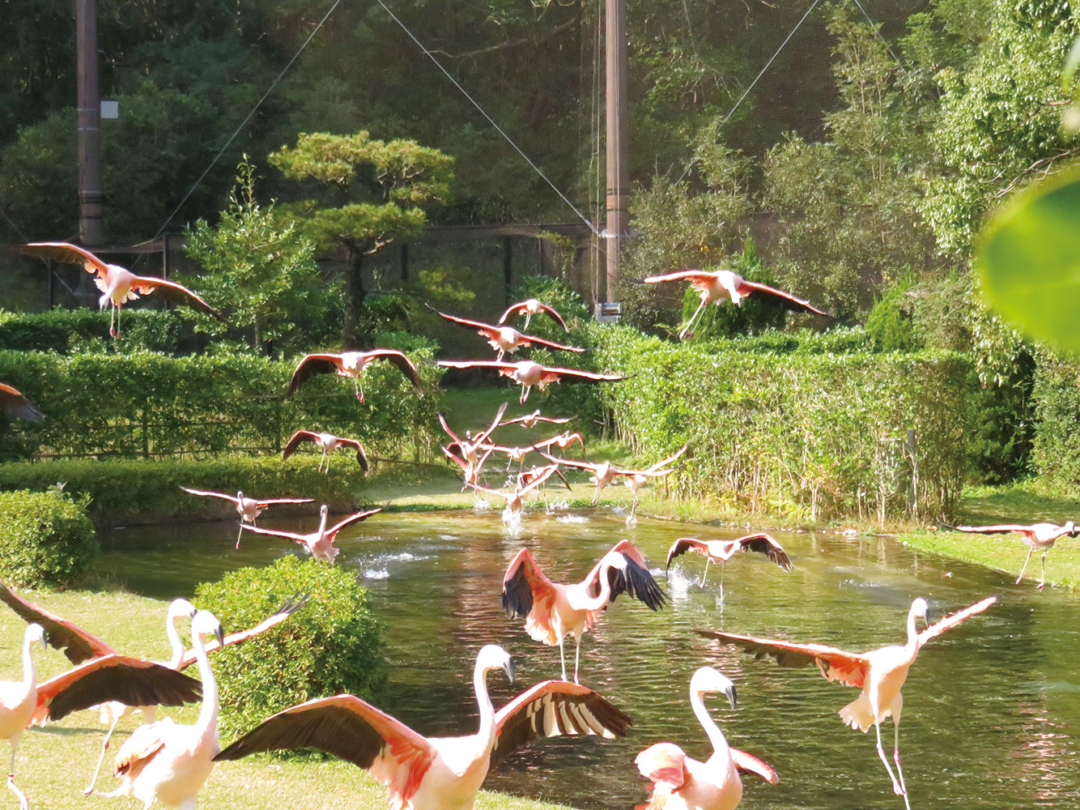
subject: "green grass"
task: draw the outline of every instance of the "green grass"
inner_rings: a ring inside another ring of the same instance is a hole
[[[385,790],[361,769],[342,761],[282,760],[259,756],[217,765],[200,794],[199,806],[230,810],[264,810],[268,807],[289,807],[331,810],[385,810]],[[96,764],[104,729],[95,710],[79,712],[45,728],[32,728],[22,736],[16,760],[16,781],[36,810],[59,810],[74,807],[99,808],[136,807],[134,799],[107,799],[96,794],[86,799],[81,794]],[[160,659],[168,655],[163,629],[167,603],[118,592],[70,591],[63,593],[33,593],[28,596],[37,604],[81,626],[124,653]],[[21,647],[26,624],[5,607],[0,612],[0,680],[13,680],[22,678]],[[477,801],[478,810],[556,810],[560,806],[484,791]],[[59,651],[34,650],[40,680],[67,669],[70,665]],[[121,724],[110,747],[114,753],[138,722],[138,716]],[[111,754],[97,785],[100,794],[117,787],[118,781],[111,777]],[[194,723],[197,707],[161,710],[179,722]]]

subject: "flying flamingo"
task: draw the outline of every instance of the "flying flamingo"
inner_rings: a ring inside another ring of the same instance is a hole
[[[1016,582],[1017,585],[1022,581],[1025,570],[1034,550],[1038,548],[1043,550],[1041,557],[1041,573],[1038,589],[1043,591],[1045,583],[1045,558],[1049,551],[1055,544],[1056,540],[1064,536],[1076,538],[1080,532],[1073,521],[1069,521],[1063,526],[1051,523],[1040,523],[1029,525],[1005,524],[981,526],[956,526],[955,530],[968,533],[993,534],[1020,533],[1023,537],[1025,543],[1029,545],[1029,551]]]
[[[525,498],[532,492],[542,486],[552,474],[557,473],[557,465],[549,465],[530,470],[519,475],[514,489],[510,491],[496,490],[477,485],[473,488],[477,491],[505,499],[507,504],[502,516],[504,522],[511,525],[520,523]]]
[[[502,668],[512,681],[515,669],[509,654],[495,644],[481,648],[473,671],[473,683],[479,711],[479,729],[476,734],[456,737],[426,737],[359,698],[346,694],[312,700],[275,714],[221,752],[215,761],[238,759],[262,751],[313,748],[338,756],[364,769],[387,788],[387,801],[392,810],[470,810],[490,767],[539,736],[580,735],[623,736],[631,720],[594,690],[563,682],[547,681],[536,684],[495,713],[486,685],[486,673]]]
[[[320,446],[322,451],[317,471],[322,471],[323,462],[325,459],[327,474],[329,469],[330,454],[339,447],[350,447],[355,449],[357,461],[364,473],[368,472],[369,466],[365,451],[358,439],[339,437],[333,434],[302,430],[298,430],[290,438],[283,451],[282,460],[286,460],[303,442],[311,442]],[[239,539],[237,545],[239,548]]]
[[[714,560],[721,564],[721,573],[720,595],[723,600],[723,575],[727,561],[737,553],[748,550],[767,555],[769,559],[786,572],[793,570],[793,565],[789,557],[779,542],[769,534],[761,532],[730,540],[703,540],[687,537],[677,539],[668,551],[666,569],[669,569],[673,559],[689,551],[694,551],[706,557],[707,562],[699,587],[703,587],[710,562]]]
[[[353,378],[356,395],[360,402],[364,402],[364,395],[360,380],[362,372],[374,361],[384,359],[398,367],[411,382],[418,396],[424,395],[418,370],[405,354],[399,351],[390,349],[374,349],[370,351],[351,351],[338,354],[325,353],[309,354],[300,361],[294,371],[286,397],[292,397],[298,387],[316,374],[331,373]]]
[[[527,548],[521,549],[511,562],[504,575],[502,596],[503,606],[513,617],[526,617],[525,630],[535,640],[550,646],[559,645],[562,664],[562,680],[566,680],[564,637],[572,633],[576,642],[574,683],[578,682],[581,638],[585,631],[590,629],[608,602],[625,592],[655,611],[665,604],[665,596],[649,572],[644,557],[629,540],[622,540],[609,550],[582,582],[569,585],[551,582],[540,570]]]
[[[506,323],[511,315],[518,314],[524,314],[526,318],[523,328],[527,331],[532,316],[544,312],[559,324],[566,332],[570,331],[561,315],[553,308],[534,298],[530,298],[512,305],[503,313],[498,322],[500,325]]]
[[[0,383],[0,410],[7,418],[19,417],[31,421],[40,421],[45,418],[43,413],[35,407],[33,403],[19,391],[10,385]]]
[[[642,279],[643,283],[657,283],[684,280],[690,281],[693,287],[700,291],[701,303],[679,335],[680,339],[686,336],[707,304],[728,300],[740,306],[742,298],[757,293],[766,301],[787,310],[809,313],[831,318],[829,314],[815,307],[808,302],[782,290],[760,283],[747,280],[730,269],[711,272],[698,269],[688,269]]]
[[[563,376],[573,380],[589,382],[615,382],[623,380],[623,376],[582,371],[557,367],[545,367],[531,361],[521,361],[514,363],[508,363],[492,361],[439,361],[438,365],[449,368],[491,368],[496,370],[502,375],[510,378],[524,387],[519,402],[524,404],[532,387],[537,386],[543,391],[549,383],[560,382]]]
[[[326,527],[328,516],[328,506],[324,503],[320,509],[320,524],[317,531],[309,534],[303,534],[255,527],[242,524],[242,529],[264,535],[286,538],[298,543],[316,559],[333,564],[340,550],[334,544],[337,534],[344,528],[354,523],[362,521],[383,510],[379,508],[350,515],[329,528]]]
[[[494,430],[499,426],[501,418],[507,407],[507,403],[503,403],[499,408],[494,419],[489,426],[474,436],[466,432],[466,439],[462,439],[450,428],[444,412],[440,411],[438,417],[440,424],[452,441],[445,449],[448,453],[456,455],[474,465],[483,464],[480,460],[480,451]]]
[[[224,317],[200,297],[182,285],[162,278],[138,276],[120,266],[106,263],[86,249],[64,242],[29,243],[16,249],[23,254],[50,259],[64,263],[82,265],[86,271],[94,275],[94,283],[102,293],[99,299],[99,310],[111,303],[110,335],[116,337],[120,334],[119,314],[122,304],[146,294],[154,293],[172,303],[184,305],[227,323]]]
[[[685,444],[679,451],[644,470],[630,470],[617,468],[607,461],[599,463],[560,458],[556,458],[545,453],[541,453],[552,462],[587,470],[592,473],[596,488],[592,502],[593,506],[598,502],[600,491],[620,476],[626,477],[628,481],[627,485],[632,491],[634,498],[631,515],[637,503],[637,491],[649,479],[670,474],[673,470],[665,468],[679,458],[688,449]]]
[[[39,624],[31,624],[26,629],[24,635],[23,654],[24,677],[22,682],[0,682],[0,737],[8,740],[11,748],[11,755],[7,787],[18,796],[20,803],[20,810],[29,810],[29,803],[22,791],[15,785],[14,776],[15,757],[21,736],[34,711],[37,690],[36,671],[31,652],[34,644],[39,643],[44,647],[48,647],[44,630]]]
[[[565,424],[571,421],[575,417],[549,417],[541,415],[540,409],[536,409],[532,413],[500,422],[500,426],[521,423],[524,427],[532,429],[538,422],[546,422],[556,424]]]
[[[207,655],[206,638],[214,636],[220,645],[224,643],[224,634],[220,623],[209,611],[199,610],[192,621],[192,644],[199,668],[202,683],[203,701],[199,717],[194,725],[179,725],[170,719],[143,726],[135,730],[121,748],[116,758],[116,775],[123,779],[120,787],[106,795],[110,797],[133,795],[149,808],[156,800],[167,806],[195,810],[198,793],[213,769],[215,757],[219,751],[217,727],[219,706],[218,688]]]
[[[969,618],[986,610],[997,601],[997,597],[992,596],[929,625],[927,601],[920,597],[913,601],[907,619],[907,641],[905,645],[890,646],[860,654],[848,652],[821,644],[802,644],[710,631],[695,631],[703,636],[737,646],[759,658],[769,654],[782,666],[793,667],[815,663],[825,678],[862,689],[859,696],[840,711],[840,717],[848,725],[866,732],[872,724],[877,732],[877,752],[892,780],[894,792],[904,797],[905,806],[910,810],[901,765],[898,743],[900,718],[903,702],[900,692],[910,667],[925,643]],[[894,723],[894,760],[899,778],[893,774],[882,745],[880,723],[891,715]],[[928,626],[920,634],[916,629],[916,619],[920,615]]]
[[[453,453],[448,447],[441,447],[447,459],[459,465],[462,471],[462,479],[464,484],[462,490],[466,489],[471,485],[475,492],[479,486],[480,475],[484,464],[493,451],[492,449],[486,450],[474,463]]]
[[[529,453],[543,450],[555,445],[564,450],[575,442],[579,443],[584,451],[584,440],[579,432],[564,433],[532,445],[521,447],[515,447],[492,444],[484,446],[487,449],[505,454],[508,458],[507,470],[514,460],[522,464]]]
[[[505,354],[514,352],[522,346],[528,347],[534,344],[556,350],[583,353],[586,349],[569,346],[541,338],[524,334],[509,326],[503,325],[493,325],[445,314],[429,306],[429,308],[445,320],[476,330],[483,336],[497,353],[496,361],[502,361]]]
[[[774,785],[780,780],[774,770],[760,759],[730,746],[721,730],[708,713],[703,700],[703,694],[720,692],[726,695],[733,709],[737,703],[735,685],[713,667],[702,667],[695,672],[690,681],[690,700],[695,715],[705,731],[713,748],[713,753],[707,761],[701,762],[690,758],[675,744],[668,742],[658,743],[640,752],[635,760],[642,775],[653,781],[651,801],[639,810],[734,810],[741,800],[743,789],[739,770],[754,773]]]
[[[311,498],[298,498],[258,499],[246,498],[242,491],[238,491],[236,497],[213,491],[205,491],[181,487],[183,491],[199,496],[220,498],[234,503],[242,522],[248,522],[256,526],[256,518],[267,508],[271,505],[309,503],[315,500]],[[240,528],[235,547],[239,548],[242,531]]]

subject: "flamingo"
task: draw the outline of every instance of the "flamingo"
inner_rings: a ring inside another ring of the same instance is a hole
[[[456,737],[426,737],[357,697],[346,694],[312,700],[277,713],[222,751],[215,760],[235,760],[256,752],[302,748],[314,748],[342,758],[369,771],[374,778],[387,787],[387,801],[392,810],[470,810],[489,769],[518,748],[541,736],[576,735],[624,736],[631,719],[593,690],[564,682],[547,681],[536,684],[495,713],[486,685],[486,673],[502,668],[512,682],[515,668],[509,654],[498,645],[486,645],[479,651],[473,673],[473,683],[479,711],[479,728],[476,734]]]
[[[639,810],[734,810],[741,800],[743,789],[739,771],[753,772],[773,785],[780,781],[775,771],[760,759],[730,746],[721,730],[708,713],[703,700],[703,694],[720,692],[726,695],[733,710],[736,704],[736,686],[724,675],[712,667],[703,667],[696,670],[690,681],[690,700],[695,715],[705,731],[713,748],[713,753],[707,761],[701,762],[690,758],[675,744],[668,742],[658,743],[640,752],[635,761],[642,775],[654,781],[650,802]]]
[[[453,441],[444,450],[449,454],[455,454],[474,466],[481,465],[480,454],[482,447],[496,427],[500,425],[500,420],[507,407],[507,403],[503,403],[499,408],[494,419],[489,426],[474,437],[470,433],[466,433],[466,439],[462,440],[450,427],[446,419],[445,413],[440,411],[438,417],[441,426]]]
[[[19,417],[31,421],[41,421],[46,417],[28,398],[15,388],[0,382],[0,411],[8,418]]]
[[[8,740],[11,748],[11,755],[7,785],[9,789],[18,796],[20,803],[20,810],[29,810],[28,799],[14,783],[14,769],[16,753],[21,736],[34,711],[37,691],[36,670],[32,655],[33,644],[39,643],[44,647],[48,647],[45,632],[40,624],[30,624],[24,633],[23,654],[24,677],[22,682],[0,682],[0,736]]]
[[[505,499],[507,504],[503,514],[503,522],[513,525],[520,522],[524,501],[528,494],[542,486],[552,474],[557,473],[557,465],[548,465],[522,473],[518,476],[515,488],[509,492],[476,485],[474,487],[478,495],[481,490],[488,494]]]
[[[462,490],[466,490],[469,486],[473,486],[474,492],[478,490],[481,471],[485,462],[492,453],[494,449],[488,449],[478,458],[476,462],[472,462],[455,454],[447,447],[441,447],[448,460],[457,464],[461,467],[464,484]]]
[[[545,367],[531,361],[521,361],[514,363],[508,363],[492,361],[439,361],[438,365],[449,368],[490,368],[498,370],[501,375],[508,377],[523,386],[523,392],[518,402],[524,404],[532,387],[537,386],[543,391],[548,384],[561,381],[563,377],[586,382],[615,382],[623,380],[623,376],[582,371],[557,367]]]
[[[1043,591],[1045,583],[1045,560],[1049,551],[1055,544],[1056,540],[1064,536],[1076,538],[1080,531],[1072,520],[1061,526],[1051,523],[1038,523],[1030,525],[1007,524],[980,526],[956,526],[955,530],[968,533],[993,534],[1020,533],[1023,537],[1025,543],[1029,545],[1029,551],[1015,584],[1021,583],[1028,563],[1034,550],[1038,548],[1043,550],[1041,557],[1041,573],[1038,589]]]
[[[665,604],[665,596],[649,572],[644,557],[629,540],[622,540],[610,549],[582,582],[568,585],[551,582],[540,570],[527,548],[521,549],[508,566],[503,581],[502,600],[504,608],[514,617],[526,617],[525,630],[535,640],[550,646],[559,645],[562,664],[562,679],[567,681],[564,647],[564,637],[572,634],[576,640],[575,671],[574,683],[578,682],[581,638],[585,631],[590,629],[608,602],[625,592],[655,611]]]
[[[658,283],[672,281],[687,280],[700,292],[701,304],[679,334],[680,339],[685,337],[700,314],[710,302],[718,303],[726,299],[740,306],[742,298],[757,293],[766,301],[787,310],[809,313],[831,318],[832,316],[790,293],[764,284],[747,280],[733,271],[725,269],[713,272],[696,269],[687,269],[665,274],[643,278],[642,283]]]
[[[532,316],[544,312],[559,324],[568,333],[568,327],[559,313],[553,308],[534,298],[530,298],[523,301],[513,304],[503,313],[498,322],[500,325],[505,324],[511,315],[518,314],[523,314],[527,317],[523,328],[527,330]]]
[[[282,460],[286,460],[303,442],[311,442],[319,445],[322,451],[317,471],[322,471],[323,462],[325,459],[327,474],[329,469],[330,454],[339,447],[351,447],[355,449],[357,461],[364,473],[368,472],[369,466],[365,451],[358,439],[339,437],[333,434],[302,430],[298,430],[290,438],[283,451]],[[240,544],[238,539],[237,548]]]
[[[575,417],[549,417],[541,415],[541,409],[536,409],[532,413],[500,422],[500,426],[521,423],[524,427],[532,429],[539,422],[546,422],[556,424],[565,424],[571,421]]]
[[[375,349],[368,351],[351,351],[338,354],[326,353],[309,354],[300,361],[294,371],[286,397],[292,397],[299,386],[316,374],[331,373],[353,378],[356,395],[360,402],[364,403],[364,395],[360,380],[362,372],[373,362],[380,359],[385,359],[399,368],[411,382],[418,396],[424,396],[420,376],[416,367],[404,353],[390,349]]]
[[[245,498],[243,491],[238,491],[236,497],[213,491],[205,491],[181,487],[187,493],[199,496],[220,498],[232,502],[240,516],[242,522],[248,522],[256,526],[256,518],[267,508],[272,505],[309,503],[315,500],[311,498],[293,498],[261,499]],[[243,529],[239,529],[235,548],[239,549]]]
[[[110,336],[117,337],[120,333],[119,317],[122,304],[146,294],[154,293],[175,304],[181,304],[214,317],[227,324],[226,319],[203,299],[182,285],[162,278],[139,276],[118,265],[108,264],[84,248],[65,242],[30,243],[16,249],[23,254],[50,259],[64,263],[82,265],[86,271],[94,275],[94,283],[102,293],[99,299],[99,309],[103,309],[111,303]]]
[[[769,534],[761,532],[730,540],[703,540],[687,537],[677,539],[668,550],[666,569],[669,569],[673,559],[689,551],[694,551],[705,556],[707,561],[699,588],[703,587],[710,562],[714,560],[721,564],[722,571],[720,589],[721,599],[723,599],[723,573],[726,567],[726,561],[732,558],[736,553],[748,550],[767,555],[769,559],[786,572],[792,571],[794,567],[789,557],[779,542]]]
[[[445,320],[477,330],[497,352],[497,361],[502,361],[505,354],[514,352],[522,346],[528,347],[534,344],[556,350],[579,353],[583,353],[586,349],[569,346],[541,338],[524,334],[509,326],[503,325],[493,325],[445,314],[427,305],[430,309]]]
[[[529,446],[521,447],[513,447],[493,444],[485,445],[486,449],[502,453],[508,456],[507,470],[513,461],[518,461],[521,465],[529,453],[542,450],[555,445],[564,450],[575,442],[579,443],[584,451],[584,440],[580,433],[576,432],[571,433],[567,432]]]
[[[217,684],[207,656],[206,638],[214,636],[220,647],[224,642],[224,634],[220,623],[212,613],[200,609],[192,620],[192,644],[200,672],[203,700],[199,717],[194,725],[179,725],[168,719],[140,727],[129,737],[117,755],[116,774],[124,779],[119,788],[106,795],[110,797],[133,795],[149,808],[156,800],[169,807],[178,807],[182,810],[195,810],[198,793],[213,769],[215,757],[219,751],[217,728],[219,705]]]
[[[649,479],[670,474],[673,470],[665,468],[679,458],[688,449],[686,444],[679,451],[644,470],[629,470],[614,467],[609,461],[599,463],[558,458],[542,453],[547,458],[554,463],[589,470],[592,474],[596,487],[592,504],[597,504],[601,490],[614,481],[616,477],[622,476],[628,479],[627,487],[632,491],[634,498],[631,515],[637,503],[637,491]]]
[[[317,531],[309,534],[301,534],[276,530],[271,530],[242,524],[242,529],[264,535],[286,538],[298,543],[316,559],[333,564],[340,550],[334,544],[337,535],[343,528],[366,519],[382,510],[381,508],[353,513],[329,528],[326,527],[328,516],[328,506],[324,503],[320,509],[320,523]]]
[[[877,732],[877,752],[892,780],[894,792],[904,797],[905,807],[910,810],[899,754],[899,728],[903,699],[900,692],[910,667],[925,643],[973,616],[983,612],[998,600],[992,595],[929,626],[927,601],[921,597],[914,600],[907,616],[907,644],[886,647],[860,654],[848,652],[821,644],[802,644],[710,631],[697,630],[698,634],[725,644],[732,644],[760,658],[766,655],[773,656],[781,666],[799,666],[815,663],[826,679],[861,688],[860,695],[840,711],[840,717],[849,727],[866,732],[872,724]],[[880,723],[891,715],[894,723],[894,760],[899,778],[893,774],[882,745]],[[921,633],[916,631],[916,619],[920,615],[928,626]]]

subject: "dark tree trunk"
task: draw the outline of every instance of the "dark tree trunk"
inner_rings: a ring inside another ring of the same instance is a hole
[[[342,332],[342,348],[346,350],[362,348],[363,344],[362,337],[360,333],[361,315],[366,292],[363,279],[363,263],[364,253],[357,251],[353,251],[351,257],[350,265],[346,275],[345,296],[345,311]]]

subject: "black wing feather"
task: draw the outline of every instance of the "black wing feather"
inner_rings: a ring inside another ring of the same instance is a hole
[[[73,712],[109,701],[117,701],[129,706],[178,706],[200,700],[202,696],[202,686],[199,680],[156,663],[148,667],[120,665],[101,668],[84,676],[57,694],[49,704],[49,719],[58,720]]]

